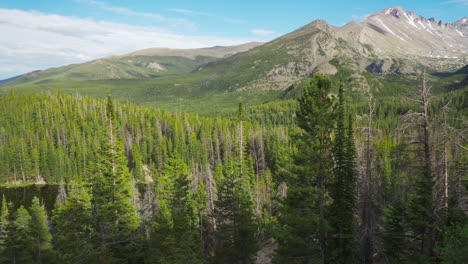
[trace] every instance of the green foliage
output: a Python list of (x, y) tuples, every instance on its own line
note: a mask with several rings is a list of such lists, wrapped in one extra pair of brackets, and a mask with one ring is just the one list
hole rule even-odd
[[(121, 79), (133, 79), (153, 77), (171, 76), (178, 75), (190, 72), (200, 65), (206, 63), (216, 60), (218, 58), (206, 56), (194, 56), (193, 59), (180, 56), (151, 56), (136, 55), (128, 56), (100, 59), (85, 63), (79, 64), (74, 64), (62, 67), (52, 68), (29, 75), (25, 75), (19, 76), (8, 82), (2, 83), (0, 86), (12, 86), (24, 84), (45, 84), (53, 82), (96, 80)], [(157, 67), (150, 67), (153, 65)]]
[(5, 231), (6, 229), (6, 235), (4, 244), (5, 248), (2, 254), (3, 256), (3, 263), (13, 263), (11, 264), (22, 263), (26, 264), (29, 263), (34, 263), (33, 259), (34, 257), (34, 238), (32, 234), (31, 225), (31, 216), (27, 210), (22, 206), (13, 214), (12, 213), (7, 221)]
[(146, 257), (148, 262), (161, 264), (166, 263), (179, 263), (177, 257), (181, 257), (177, 251), (177, 241), (175, 240), (172, 217), (170, 209), (168, 208), (167, 201), (160, 199), (158, 202), (158, 212), (151, 223), (151, 226), (153, 230), (150, 235), (149, 244), (148, 248), (149, 250)]
[(304, 92), (299, 101), (299, 108), (297, 112), (297, 121), (300, 128), (296, 137), (297, 152), (295, 156), (295, 164), (294, 173), (287, 180), (287, 194), (283, 201), (278, 218), (278, 228), (276, 236), (278, 241), (278, 249), (275, 256), (275, 263), (306, 263), (315, 262), (327, 258), (326, 247), (326, 234), (328, 225), (324, 215), (326, 194), (325, 184), (331, 180), (330, 176), (332, 165), (332, 159), (330, 150), (332, 145), (330, 135), (333, 129), (333, 122), (329, 122), (334, 119), (334, 99), (330, 97), (331, 80), (323, 75), (318, 74), (304, 88)]
[(5, 262), (6, 260), (4, 256), (5, 246), (5, 240), (7, 236), (7, 231), (8, 221), (10, 220), (9, 213), (9, 209), (6, 200), (5, 196), (3, 194), (0, 210), (0, 258), (0, 262)]
[(384, 246), (384, 252), (388, 263), (404, 263), (407, 259), (406, 253), (407, 251), (406, 228), (406, 211), (405, 204), (400, 200), (396, 200), (389, 208), (385, 216), (383, 240)]
[(54, 234), (53, 242), (54, 248), (57, 252), (58, 260), (62, 263), (90, 263), (96, 261), (96, 254), (95, 247), (93, 243), (96, 239), (96, 233), (94, 229), (93, 206), (91, 196), (86, 188), (80, 183), (72, 186), (66, 201), (54, 210), (52, 221), (56, 230)]
[(441, 249), (442, 261), (441, 263), (446, 264), (451, 264), (464, 263), (468, 262), (468, 223), (461, 223), (448, 227), (444, 234), (444, 240), (443, 245)]
[(51, 263), (52, 247), (51, 240), (52, 242), (52, 236), (49, 229), (47, 215), (44, 206), (40, 204), (39, 199), (35, 197), (32, 204), (30, 211), (31, 215), (31, 231), (33, 239), (34, 255), (34, 261), (37, 263)]
[(350, 117), (348, 130), (345, 127), (344, 118), (345, 112), (344, 108), (343, 87), (340, 86), (338, 98), (336, 121), (337, 122), (333, 150), (334, 161), (333, 178), (330, 185), (330, 196), (333, 201), (330, 206), (328, 218), (331, 227), (330, 234), (331, 239), (330, 248), (330, 253), (333, 263), (357, 263), (354, 213), (356, 206), (356, 188), (357, 174), (355, 168), (355, 153), (353, 132), (351, 119)]
[(218, 246), (214, 253), (212, 260), (213, 263), (240, 263), (245, 264), (250, 263), (254, 263), (254, 256), (258, 249), (258, 244), (256, 235), (257, 227), (256, 220), (253, 211), (251, 198), (246, 187), (246, 178), (242, 177), (241, 167), (238, 161), (231, 159), (223, 169), (224, 176), (219, 185), (218, 190), (218, 199), (215, 203), (215, 208), (213, 215), (216, 222), (216, 230), (214, 234), (218, 242)]
[(93, 216), (95, 228), (97, 235), (97, 252), (100, 259), (105, 259), (113, 261), (122, 261), (128, 257), (125, 254), (131, 242), (133, 235), (139, 224), (139, 219), (136, 213), (136, 208), (132, 203), (132, 195), (131, 177), (127, 165), (128, 161), (124, 153), (123, 147), (116, 137), (116, 132), (117, 128), (114, 121), (114, 108), (110, 96), (107, 101), (106, 115), (108, 127), (105, 144), (98, 154), (96, 164), (96, 170), (90, 177), (92, 200), (94, 208), (94, 212)]
[(194, 193), (192, 190), (192, 182), (189, 176), (189, 167), (175, 154), (166, 164), (161, 177), (158, 183), (159, 186), (157, 190), (159, 209), (155, 218), (152, 223), (153, 230), (150, 235), (149, 256), (149, 260), (153, 263), (203, 263), (199, 221), (196, 208)]

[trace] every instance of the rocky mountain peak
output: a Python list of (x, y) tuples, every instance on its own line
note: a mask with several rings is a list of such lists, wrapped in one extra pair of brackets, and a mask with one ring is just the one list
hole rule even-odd
[(381, 13), (386, 14), (384, 15), (389, 15), (393, 16), (397, 18), (401, 18), (406, 12), (405, 11), (402, 7), (396, 6), (398, 7), (392, 7), (384, 9)]
[(378, 15), (390, 16), (407, 22), (411, 24), (420, 21), (436, 23), (435, 19), (433, 18), (428, 19), (415, 13), (410, 11), (405, 11), (402, 7), (396, 6), (398, 7), (392, 7), (384, 9), (382, 12), (375, 13)]
[(455, 22), (454, 24), (458, 26), (468, 26), (468, 17), (464, 17), (460, 19)]

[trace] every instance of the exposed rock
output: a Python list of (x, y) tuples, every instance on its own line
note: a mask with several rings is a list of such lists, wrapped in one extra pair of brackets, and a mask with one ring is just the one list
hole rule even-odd
[(40, 186), (45, 185), (47, 184), (45, 180), (42, 176), (43, 175), (39, 175), (35, 183), (36, 186)]
[(153, 69), (157, 72), (166, 70), (163, 66), (156, 62), (152, 62), (148, 63), (146, 67)]

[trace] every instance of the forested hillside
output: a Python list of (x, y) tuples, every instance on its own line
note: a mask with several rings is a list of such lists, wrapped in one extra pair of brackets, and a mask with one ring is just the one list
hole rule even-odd
[(332, 81), (321, 73), (306, 81), (297, 98), (253, 106), (240, 104), (237, 111), (223, 113), (222, 117), (210, 118), (113, 103), (110, 97), (106, 100), (59, 94), (0, 94), (0, 180), (4, 188), (37, 183), (59, 186), (54, 210), (48, 214), (39, 198), (22, 204), (4, 196), (1, 207), (0, 236), (1, 263), (268, 263), (461, 263), (467, 259), (467, 142), (466, 138), (467, 112), (466, 89), (455, 89), (434, 97), (424, 75), (415, 82), (416, 86), (403, 97), (362, 95), (355, 100), (347, 82)]

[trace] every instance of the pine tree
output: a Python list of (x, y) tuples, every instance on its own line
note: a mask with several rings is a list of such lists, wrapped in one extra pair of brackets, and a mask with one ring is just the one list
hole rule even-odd
[(96, 234), (94, 229), (93, 208), (91, 196), (83, 185), (83, 183), (72, 184), (69, 195), (66, 201), (54, 210), (52, 220), (54, 226), (56, 230), (53, 239), (54, 249), (57, 251), (58, 259), (61, 263), (92, 263), (97, 261), (97, 255), (95, 251), (94, 242), (96, 238)]
[(182, 160), (176, 157), (174, 157), (169, 160), (166, 170), (174, 177), (173, 191), (172, 189), (173, 197), (171, 203), (172, 216), (174, 225), (175, 238), (178, 243), (179, 251), (179, 263), (202, 263), (202, 257), (201, 240), (199, 223), (199, 219), (196, 211), (196, 207), (192, 185), (192, 182), (189, 178), (189, 170), (188, 166), (184, 164)]
[(445, 236), (445, 240), (443, 244), (442, 251), (442, 264), (449, 264), (468, 263), (468, 225), (463, 225), (461, 226), (456, 226), (452, 227), (446, 231)]
[(5, 246), (7, 234), (7, 230), (6, 229), (8, 225), (9, 217), (9, 209), (6, 200), (5, 195), (3, 195), (0, 210), (0, 259), (0, 263), (4, 263), (5, 259), (4, 260), (5, 252)]
[(32, 236), (34, 240), (34, 259), (36, 263), (49, 263), (51, 259), (52, 252), (52, 247), (51, 243), (52, 237), (48, 224), (48, 221), (45, 209), (43, 205), (41, 205), (38, 198), (34, 197), (30, 211), (31, 215), (31, 230)]
[(158, 263), (203, 263), (200, 230), (194, 195), (192, 189), (192, 183), (189, 177), (189, 167), (175, 154), (167, 161), (159, 183), (157, 193), (159, 197), (158, 203), (159, 207), (156, 217), (152, 224), (153, 228), (149, 250), (152, 251), (150, 260)]
[(295, 168), (292, 175), (287, 178), (287, 195), (283, 201), (278, 218), (278, 228), (276, 235), (278, 242), (278, 248), (274, 259), (276, 263), (309, 263), (318, 262), (329, 263), (328, 245), (326, 213), (327, 195), (326, 184), (330, 179), (332, 164), (332, 158), (330, 150), (332, 145), (330, 136), (333, 129), (334, 107), (334, 99), (330, 97), (331, 80), (322, 74), (317, 74), (304, 88), (303, 94), (299, 100), (299, 108), (296, 114), (298, 125), (301, 129), (295, 138), (297, 149), (294, 159)]
[(258, 243), (256, 237), (256, 232), (257, 228), (254, 215), (252, 209), (252, 201), (247, 190), (242, 182), (244, 179), (238, 176), (241, 174), (239, 162), (231, 159), (224, 168), (224, 177), (221, 181), (218, 191), (218, 199), (215, 203), (215, 207), (213, 215), (216, 220), (217, 229), (214, 234), (218, 241), (218, 246), (214, 253), (213, 263), (227, 263), (245, 264), (254, 262), (253, 258), (258, 249)]
[(401, 200), (396, 200), (390, 207), (385, 217), (383, 239), (385, 256), (389, 263), (404, 263), (406, 259), (405, 258), (405, 252), (407, 248), (407, 245), (405, 237), (405, 230), (406, 210), (405, 206)]
[(344, 108), (343, 87), (340, 86), (338, 99), (336, 132), (333, 149), (335, 166), (333, 172), (334, 176), (330, 189), (330, 195), (333, 201), (330, 207), (328, 218), (331, 228), (331, 238), (330, 251), (333, 263), (357, 263), (356, 253), (356, 245), (354, 219), (354, 213), (356, 198), (355, 190), (356, 186), (355, 160), (354, 162), (355, 153), (351, 118), (349, 121), (349, 128), (346, 132), (344, 121)]
[(139, 220), (136, 213), (136, 209), (132, 204), (132, 193), (130, 173), (127, 166), (127, 162), (121, 142), (116, 137), (116, 129), (114, 119), (114, 111), (112, 101), (109, 96), (107, 103), (106, 115), (108, 124), (107, 137), (105, 143), (98, 156), (96, 165), (97, 171), (91, 176), (92, 194), (92, 199), (94, 210), (95, 229), (97, 233), (97, 247), (100, 263), (106, 263), (129, 258), (131, 251), (129, 247), (133, 235), (139, 224)]
[(5, 259), (3, 263), (16, 264), (23, 264), (34, 263), (33, 258), (34, 253), (33, 240), (31, 229), (31, 216), (27, 210), (22, 206), (14, 213), (10, 215), (10, 219), (7, 220), (6, 231), (5, 244), (5, 248), (3, 254)]

